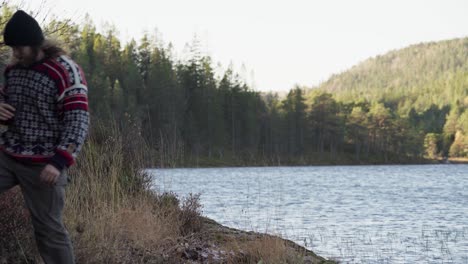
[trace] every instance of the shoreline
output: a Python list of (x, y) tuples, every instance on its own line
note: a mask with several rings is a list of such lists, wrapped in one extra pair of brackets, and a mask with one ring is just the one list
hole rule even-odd
[[(275, 251), (283, 251), (282, 253), (296, 259), (297, 263), (318, 264), (333, 264), (338, 263), (332, 260), (329, 260), (316, 254), (312, 251), (292, 241), (279, 236), (251, 231), (245, 231), (225, 226), (208, 217), (200, 216), (202, 221), (202, 227), (200, 231), (193, 234), (193, 236), (184, 241), (180, 241), (178, 245), (174, 250), (180, 254), (181, 258), (196, 263), (229, 263), (238, 261), (242, 263), (246, 260), (250, 258), (252, 248), (258, 251), (272, 251), (276, 253)], [(225, 250), (234, 247), (240, 246), (238, 245), (248, 245), (248, 248), (243, 248), (234, 254), (232, 251)]]
[(336, 167), (345, 166), (394, 166), (417, 165), (449, 165), (468, 164), (468, 158), (450, 158), (446, 160), (440, 159), (426, 160), (419, 162), (407, 162), (403, 163), (391, 162), (383, 163), (377, 162), (347, 163), (319, 163), (299, 164), (295, 163), (273, 164), (263, 164), (253, 163), (249, 164), (227, 163), (219, 164), (221, 163), (210, 163), (194, 164), (170, 166), (156, 166), (149, 169), (181, 169), (222, 168), (237, 168), (252, 167), (250, 168), (259, 167), (319, 167), (338, 166)]
[(448, 160), (450, 163), (448, 164), (468, 164), (468, 158), (449, 158)]

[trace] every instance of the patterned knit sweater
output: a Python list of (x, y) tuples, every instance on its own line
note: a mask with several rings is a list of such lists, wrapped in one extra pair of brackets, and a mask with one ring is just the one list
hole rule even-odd
[(5, 84), (0, 97), (0, 101), (12, 105), (16, 110), (13, 118), (5, 122), (7, 129), (0, 137), (0, 148), (6, 153), (20, 161), (36, 163), (49, 163), (61, 170), (72, 165), (83, 144), (88, 131), (89, 119), (86, 81), (83, 72), (79, 66), (67, 56), (60, 56), (39, 61), (28, 67), (23, 67), (19, 65), (8, 65), (4, 72)]

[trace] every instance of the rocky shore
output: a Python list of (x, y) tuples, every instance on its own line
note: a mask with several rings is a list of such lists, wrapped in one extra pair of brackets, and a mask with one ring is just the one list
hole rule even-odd
[(163, 257), (166, 261), (177, 258), (184, 263), (299, 263), (316, 264), (337, 263), (319, 256), (313, 252), (291, 241), (275, 236), (253, 232), (249, 232), (227, 227), (222, 225), (211, 219), (202, 216), (202, 227), (200, 231), (184, 238), (176, 243), (177, 246), (170, 247), (164, 252)]

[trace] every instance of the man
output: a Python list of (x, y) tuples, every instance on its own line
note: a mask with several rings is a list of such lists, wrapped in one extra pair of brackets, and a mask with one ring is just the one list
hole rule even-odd
[(7, 125), (7, 130), (0, 137), (0, 193), (5, 191), (19, 184), (31, 215), (37, 245), (42, 258), (48, 264), (63, 264), (74, 263), (72, 244), (63, 223), (62, 215), (64, 204), (64, 188), (68, 181), (66, 171), (73, 163), (84, 142), (88, 130), (89, 120), (86, 82), (81, 68), (64, 53), (62, 49), (45, 40), (41, 28), (34, 18), (20, 10), (15, 13), (5, 26), (4, 35), (4, 43), (11, 47), (13, 54), (12, 63), (6, 67), (4, 76), (5, 80), (3, 91), (0, 95), (0, 121)]

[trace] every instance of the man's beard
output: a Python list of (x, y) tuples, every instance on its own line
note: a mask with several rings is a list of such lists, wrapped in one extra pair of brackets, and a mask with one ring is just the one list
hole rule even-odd
[(20, 58), (16, 58), (19, 64), (24, 67), (28, 67), (35, 63), (39, 53), (39, 49), (34, 48), (31, 50), (31, 54), (28, 55)]

